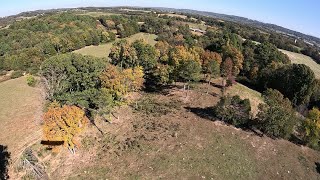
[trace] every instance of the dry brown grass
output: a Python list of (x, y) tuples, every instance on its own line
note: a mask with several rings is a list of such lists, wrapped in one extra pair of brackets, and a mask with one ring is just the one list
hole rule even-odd
[(29, 87), (26, 82), (26, 77), (21, 77), (17, 79), (10, 80), (0, 83), (0, 120), (1, 124), (0, 129), (0, 144), (8, 146), (9, 150), (12, 154), (12, 158), (15, 159), (16, 157), (24, 148), (40, 138), (41, 138), (41, 131), (40, 122), (42, 113), (43, 103), (42, 92), (40, 88)]

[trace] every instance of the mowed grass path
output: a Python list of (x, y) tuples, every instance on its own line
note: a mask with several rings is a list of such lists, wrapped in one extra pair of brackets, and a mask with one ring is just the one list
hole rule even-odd
[[(108, 57), (110, 53), (111, 48), (114, 42), (109, 43), (103, 44), (96, 46), (88, 46), (78, 50), (74, 51), (74, 53), (78, 53), (84, 55), (89, 55), (101, 58), (104, 57)], [(155, 39), (157, 38), (157, 35), (144, 33), (138, 33), (134, 35), (125, 39), (127, 40), (131, 43), (137, 40), (142, 39), (146, 41), (147, 43), (151, 45), (155, 45), (156, 43)], [(118, 41), (122, 39), (120, 39), (115, 40)]]
[(279, 49), (280, 51), (289, 56), (289, 57), (292, 62), (292, 63), (299, 64), (304, 64), (308, 66), (314, 71), (316, 78), (320, 79), (320, 65), (315, 62), (311, 57), (303, 55), (303, 54), (296, 53), (280, 49)]
[(0, 144), (8, 146), (9, 150), (11, 153), (13, 159), (27, 146), (33, 143), (41, 138), (41, 127), (40, 125), (43, 106), (43, 97), (40, 88), (29, 87), (26, 82), (26, 77), (21, 77), (21, 78), (10, 80), (0, 83), (0, 133)]

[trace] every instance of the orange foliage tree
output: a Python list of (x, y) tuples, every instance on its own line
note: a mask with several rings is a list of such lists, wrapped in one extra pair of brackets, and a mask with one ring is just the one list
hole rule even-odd
[(56, 103), (52, 103), (47, 112), (44, 114), (43, 119), (44, 120), (43, 131), (44, 139), (47, 141), (63, 141), (65, 146), (73, 153), (75, 153), (75, 148), (80, 145), (75, 139), (76, 136), (82, 131), (83, 131), (86, 126), (89, 122), (89, 120), (86, 116), (84, 111), (78, 107), (65, 105), (61, 107)]

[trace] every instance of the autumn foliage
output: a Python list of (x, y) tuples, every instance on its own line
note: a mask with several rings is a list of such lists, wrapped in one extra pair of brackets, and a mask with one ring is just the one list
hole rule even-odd
[(117, 67), (112, 65), (108, 65), (104, 72), (102, 74), (100, 78), (102, 82), (102, 86), (110, 91), (117, 99), (121, 99), (121, 97), (125, 95), (129, 92), (141, 90), (143, 86), (144, 80), (143, 76), (144, 76), (143, 70), (139, 65), (138, 67), (121, 70), (121, 69)]
[(84, 111), (78, 107), (65, 105), (61, 107), (56, 103), (52, 103), (49, 108), (47, 112), (44, 114), (43, 119), (44, 120), (43, 131), (44, 139), (47, 141), (63, 141), (65, 146), (69, 148), (70, 151), (74, 152), (75, 148), (80, 145), (74, 138), (82, 131), (83, 131), (86, 126), (89, 122), (88, 118), (86, 116)]

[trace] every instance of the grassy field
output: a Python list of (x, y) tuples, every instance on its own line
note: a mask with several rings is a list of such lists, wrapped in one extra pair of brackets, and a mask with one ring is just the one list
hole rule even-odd
[(12, 159), (16, 158), (17, 155), (28, 145), (41, 138), (41, 126), (40, 126), (43, 104), (43, 100), (40, 88), (34, 88), (27, 85), (25, 77), (21, 77), (17, 79), (10, 80), (0, 83), (0, 133), (0, 144), (8, 146), (9, 150), (12, 154)]
[(204, 24), (190, 23), (188, 21), (187, 25), (188, 24), (190, 28), (198, 29), (206, 31), (204, 30), (207, 30), (208, 26)]
[[(114, 42), (110, 43), (109, 43), (96, 46), (88, 46), (78, 50), (74, 51), (74, 53), (78, 53), (84, 55), (89, 55), (97, 57), (108, 57), (111, 48)], [(140, 39), (143, 39), (148, 43), (152, 45), (155, 45), (156, 43), (155, 38), (156, 40), (157, 36), (153, 34), (141, 33), (139, 33), (127, 38), (126, 38), (129, 42), (133, 42)], [(121, 39), (118, 39), (115, 41), (119, 41)]]
[(299, 64), (304, 64), (310, 67), (314, 72), (316, 76), (316, 78), (320, 78), (320, 65), (315, 62), (311, 57), (303, 55), (303, 54), (296, 53), (280, 49), (280, 51), (289, 56), (289, 57), (292, 62), (292, 63)]

